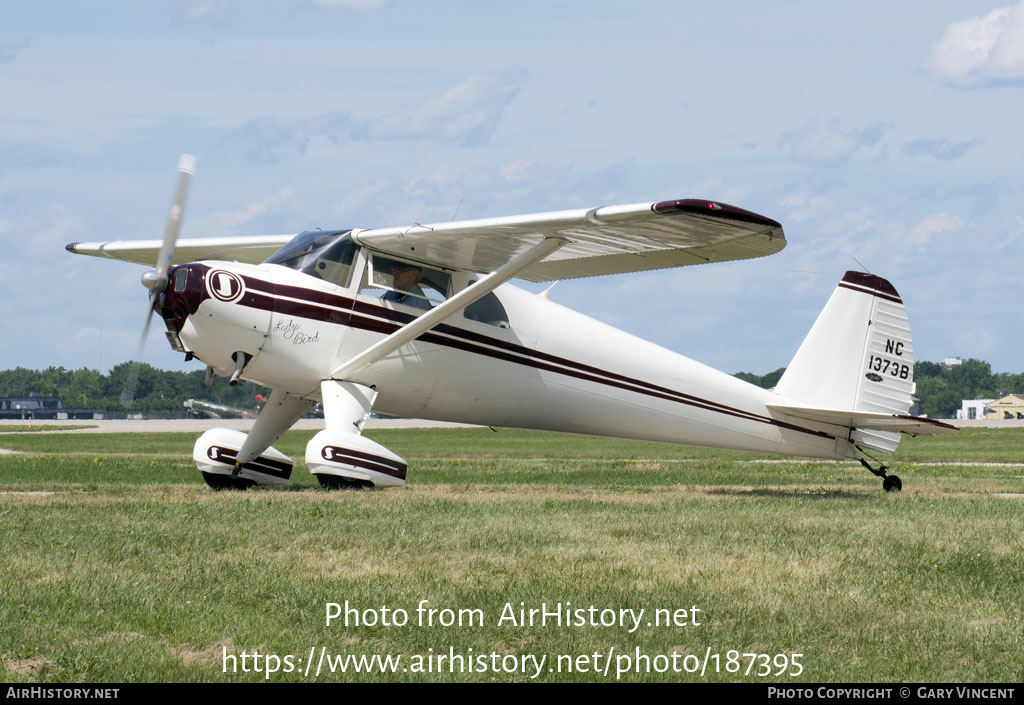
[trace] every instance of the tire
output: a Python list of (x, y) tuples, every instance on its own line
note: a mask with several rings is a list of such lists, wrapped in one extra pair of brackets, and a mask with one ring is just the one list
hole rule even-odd
[(365, 480), (353, 479), (331, 474), (323, 473), (317, 473), (316, 476), (321, 486), (328, 490), (355, 490), (372, 489), (374, 486), (372, 482)]
[(204, 480), (209, 487), (216, 491), (230, 490), (243, 491), (248, 489), (256, 484), (255, 481), (249, 479), (220, 474), (202, 472)]

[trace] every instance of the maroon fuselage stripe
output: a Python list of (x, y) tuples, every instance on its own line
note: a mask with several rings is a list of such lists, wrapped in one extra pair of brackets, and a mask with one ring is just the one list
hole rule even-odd
[[(518, 355), (545, 361), (605, 378), (612, 379), (722, 410), (723, 412), (747, 416), (751, 413), (670, 389), (539, 351), (446, 324), (439, 324), (432, 331), (502, 349)], [(356, 311), (403, 324), (413, 320), (414, 316), (387, 308), (339, 296), (286, 285), (275, 285), (259, 280), (252, 280), (253, 287), (282, 296), (311, 299), (318, 303), (339, 308), (351, 308)], [(347, 314), (279, 299), (285, 306), (277, 308), (278, 312), (331, 322), (345, 323), (376, 332), (393, 332), (399, 326), (389, 326), (385, 323), (363, 319), (355, 323), (348, 323)], [(476, 348), (463, 348), (472, 352), (481, 352)], [(551, 371), (563, 372), (555, 368), (543, 367)], [(507, 360), (517, 362), (522, 361), (502, 357)], [(247, 288), (251, 284), (247, 278)], [(757, 417), (761, 420), (769, 417)]]
[[(417, 338), (423, 341), (572, 377), (739, 418), (780, 427), (833, 440), (835, 435), (813, 430), (629, 377), (446, 324), (441, 324)], [(395, 331), (416, 316), (345, 297), (299, 287), (275, 284), (250, 277), (244, 277), (247, 291), (238, 304), (283, 314), (354, 327), (386, 335)], [(353, 310), (389, 320), (383, 321), (357, 315)], [(287, 299), (251, 294), (249, 290), (263, 292)]]

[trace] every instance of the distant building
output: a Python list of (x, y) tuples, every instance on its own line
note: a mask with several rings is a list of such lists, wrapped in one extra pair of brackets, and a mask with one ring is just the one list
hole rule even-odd
[(103, 419), (105, 415), (105, 409), (79, 409), (66, 407), (58, 397), (46, 397), (35, 395), (31, 395), (27, 397), (14, 397), (0, 398), (0, 419), (17, 420), (54, 419), (58, 420), (77, 419)]
[(957, 411), (956, 419), (980, 419), (985, 418), (986, 409), (986, 405), (996, 400), (991, 399), (981, 399), (977, 400), (963, 400), (961, 409)]
[(963, 359), (956, 357), (946, 357), (940, 365), (943, 369), (949, 369), (963, 364)]
[(1024, 419), (1024, 394), (1010, 394), (1000, 399), (992, 401), (984, 406), (984, 411), (985, 418), (994, 419)]

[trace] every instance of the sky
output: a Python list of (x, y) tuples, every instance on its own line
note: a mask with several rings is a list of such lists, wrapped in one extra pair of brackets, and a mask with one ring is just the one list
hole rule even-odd
[[(1024, 3), (935, 0), (901, 3), (520, 1), (509, 3), (450, 0), (166, 0), (162, 2), (0, 2), (0, 368), (58, 366), (104, 370), (132, 357), (147, 313), (141, 266), (73, 255), (63, 249), (68, 242), (161, 237), (181, 152), (198, 157), (181, 237), (294, 233), (307, 229), (370, 228), (682, 198), (707, 198), (752, 210), (782, 222), (789, 245), (779, 255), (755, 260), (561, 282), (550, 293), (553, 300), (727, 372), (767, 372), (787, 364), (845, 271), (865, 269), (892, 281), (906, 303), (918, 361), (971, 356), (989, 361), (995, 371), (1023, 371), (1024, 158)], [(202, 369), (171, 350), (154, 324), (144, 359), (163, 369)]]

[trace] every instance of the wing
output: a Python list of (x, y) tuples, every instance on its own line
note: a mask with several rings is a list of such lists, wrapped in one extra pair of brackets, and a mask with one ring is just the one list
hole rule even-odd
[(703, 200), (687, 199), (426, 225), (353, 231), (353, 239), (366, 247), (390, 255), (450, 269), (490, 273), (546, 238), (559, 237), (569, 242), (544, 260), (529, 266), (517, 277), (536, 282), (633, 272), (760, 257), (780, 251), (786, 243), (781, 225), (772, 219), (729, 205)]
[[(260, 263), (293, 238), (294, 234), (281, 235), (224, 237), (184, 239), (178, 241), (172, 262), (174, 264), (210, 259), (236, 261), (248, 263)], [(155, 265), (163, 240), (127, 241), (71, 243), (65, 247), (70, 252), (143, 264), (151, 267)]]

